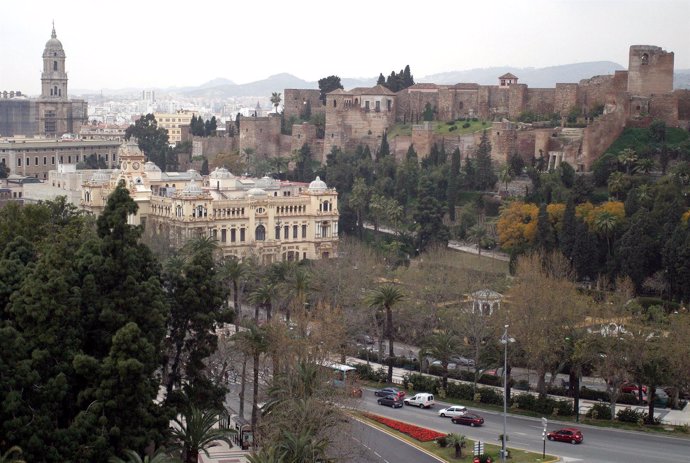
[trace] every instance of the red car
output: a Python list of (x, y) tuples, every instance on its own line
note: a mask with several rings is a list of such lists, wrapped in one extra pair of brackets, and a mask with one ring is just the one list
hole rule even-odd
[[(621, 391), (624, 393), (638, 394), (639, 392), (639, 386), (635, 384), (630, 383), (626, 383), (621, 387)], [(642, 388), (643, 394), (647, 394), (647, 386), (642, 385)]]
[(484, 419), (479, 415), (475, 413), (465, 413), (465, 414), (453, 417), (451, 419), (453, 423), (457, 424), (461, 424), (468, 425), (474, 427), (483, 425)]
[(550, 432), (547, 434), (547, 438), (551, 441), (569, 442), (573, 444), (578, 444), (583, 442), (583, 436), (580, 430), (576, 428), (564, 428), (559, 430)]

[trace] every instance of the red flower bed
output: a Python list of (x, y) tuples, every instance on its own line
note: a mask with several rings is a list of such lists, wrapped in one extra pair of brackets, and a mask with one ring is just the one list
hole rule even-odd
[(424, 442), (434, 440), (440, 437), (446, 436), (446, 434), (395, 420), (368, 413), (363, 413), (366, 417), (405, 434), (419, 441)]

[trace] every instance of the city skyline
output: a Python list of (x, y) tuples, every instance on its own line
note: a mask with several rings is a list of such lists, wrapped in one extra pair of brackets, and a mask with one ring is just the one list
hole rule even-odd
[(357, 0), (336, 8), (327, 5), (320, 10), (305, 2), (265, 2), (259, 5), (231, 5), (211, 2), (192, 9), (189, 3), (167, 2), (163, 4), (136, 3), (127, 0), (101, 17), (92, 17), (92, 4), (78, 0), (57, 11), (47, 1), (5, 4), (0, 19), (0, 90), (18, 90), (31, 95), (39, 94), (41, 54), (54, 20), (56, 31), (65, 48), (71, 88), (90, 89), (195, 86), (219, 77), (241, 84), (284, 72), (312, 82), (333, 73), (342, 77), (369, 77), (399, 70), (409, 63), (416, 78), (436, 73), (498, 66), (543, 67), (587, 61), (612, 61), (627, 67), (629, 45), (654, 44), (675, 53), (675, 69), (690, 69), (690, 43), (682, 36), (683, 22), (690, 14), (690, 2), (669, 0), (640, 2), (613, 0), (598, 2), (579, 0), (516, 2), (495, 1), (488, 5), (442, 4), (419, 8), (414, 3), (372, 4)]

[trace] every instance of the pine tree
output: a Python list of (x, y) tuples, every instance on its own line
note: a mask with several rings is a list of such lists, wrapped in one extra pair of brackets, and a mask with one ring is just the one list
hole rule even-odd
[(542, 204), (539, 209), (539, 213), (537, 219), (537, 224), (536, 247), (541, 250), (542, 250), (544, 255), (550, 253), (555, 247), (555, 239), (553, 229), (549, 220), (546, 208), (546, 204)]
[(449, 234), (446, 226), (443, 222), (443, 216), (444, 214), (442, 205), (435, 197), (435, 191), (434, 186), (429, 176), (424, 175), (420, 178), (418, 192), (418, 202), (413, 214), (414, 219), (416, 223), (417, 235), (417, 249), (421, 252), (432, 243), (447, 244)]
[(385, 87), (386, 81), (386, 80), (382, 73), (380, 73), (376, 84), (379, 85), (384, 85)]
[(566, 204), (561, 229), (558, 238), (558, 242), (561, 252), (571, 261), (573, 257), (573, 248), (576, 237), (576, 226), (575, 203), (571, 197)]
[(476, 153), (476, 188), (479, 190), (484, 191), (493, 189), (498, 179), (498, 178), (493, 169), (491, 158), (491, 147), (486, 130), (485, 130), (482, 135), (479, 146)]
[(382, 136), (380, 147), (378, 151), (377, 152), (376, 160), (377, 162), (386, 157), (390, 155), (390, 149), (389, 144), (387, 140), (387, 134), (384, 130), (384, 132)]
[(455, 208), (459, 192), (460, 182), (460, 172), (461, 156), (459, 148), (456, 148), (451, 155), (451, 164), (448, 173), (448, 184), (446, 196), (447, 196), (448, 210), (450, 220), (455, 222)]

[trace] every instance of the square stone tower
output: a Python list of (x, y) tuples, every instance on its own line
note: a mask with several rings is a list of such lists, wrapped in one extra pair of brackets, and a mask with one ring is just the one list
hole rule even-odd
[(673, 92), (674, 52), (667, 52), (660, 47), (648, 45), (634, 45), (630, 47), (629, 56), (628, 79), (628, 92), (634, 96), (639, 96), (648, 97), (654, 94), (663, 94)]

